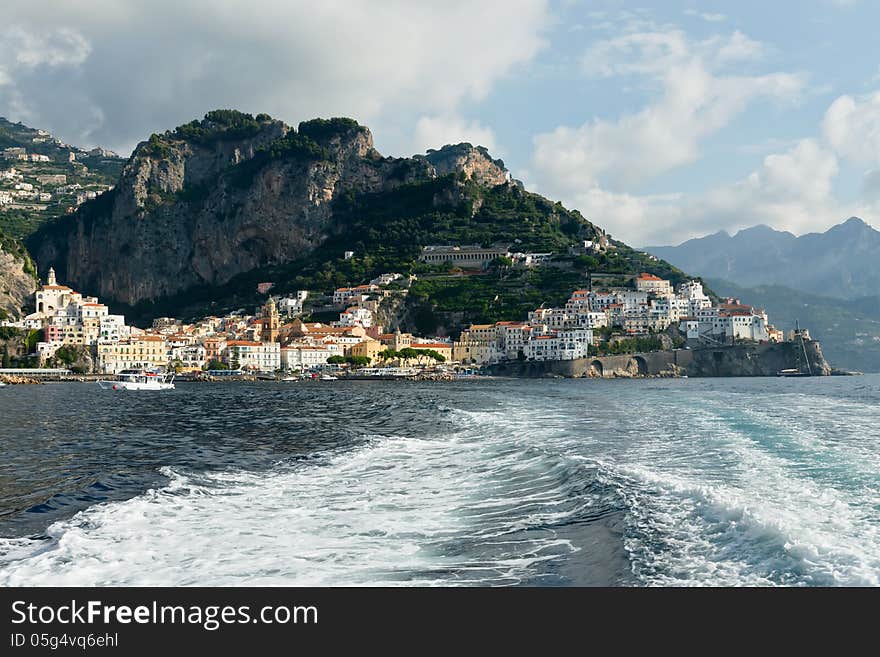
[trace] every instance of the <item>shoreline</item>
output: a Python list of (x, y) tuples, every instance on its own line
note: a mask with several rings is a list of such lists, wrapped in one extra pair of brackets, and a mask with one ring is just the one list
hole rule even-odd
[[(556, 378), (625, 379), (772, 377), (780, 377), (779, 373), (786, 370), (799, 371), (801, 376), (854, 376), (862, 374), (833, 368), (826, 362), (818, 341), (809, 341), (803, 347), (803, 355), (793, 343), (747, 344), (614, 355), (568, 360), (525, 361), (509, 360), (483, 366), (480, 374), (462, 374), (426, 371), (404, 376), (358, 374), (356, 370), (352, 372), (334, 372), (335, 381), (420, 381), (453, 382), (497, 378), (523, 378), (527, 379)], [(47, 383), (89, 383), (114, 377), (108, 374), (54, 374), (34, 370), (34, 377), (20, 372), (13, 375), (0, 375), (0, 381), (8, 385), (29, 385)], [(282, 378), (291, 374), (249, 374), (218, 376), (199, 373), (194, 375), (182, 374), (174, 378), (177, 383), (213, 383), (226, 381), (244, 383), (266, 382), (273, 383), (297, 383), (322, 381), (318, 378), (305, 377), (286, 381)]]

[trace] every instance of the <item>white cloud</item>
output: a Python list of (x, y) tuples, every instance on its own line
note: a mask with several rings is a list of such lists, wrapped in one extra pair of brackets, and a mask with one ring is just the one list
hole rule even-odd
[(61, 28), (45, 31), (30, 31), (14, 25), (0, 29), (0, 48), (2, 48), (2, 57), (0, 65), (8, 71), (14, 71), (21, 68), (30, 69), (41, 66), (55, 67), (80, 65), (87, 58), (91, 51), (90, 45), (80, 33), (73, 29)]
[(439, 148), (444, 145), (465, 142), (484, 146), (496, 157), (504, 153), (497, 150), (494, 132), (476, 121), (468, 121), (459, 116), (452, 115), (424, 116), (417, 121), (414, 135), (412, 152), (423, 152), (429, 148)]
[(759, 169), (738, 183), (712, 190), (686, 208), (687, 219), (703, 225), (715, 223), (734, 229), (764, 223), (799, 234), (826, 225), (841, 218), (841, 208), (833, 194), (833, 184), (839, 169), (836, 156), (814, 139), (804, 139), (784, 153), (767, 156)]
[(706, 44), (719, 44), (716, 60), (719, 64), (724, 64), (740, 62), (751, 60), (757, 60), (763, 57), (764, 53), (764, 47), (761, 43), (750, 38), (741, 32), (737, 30), (727, 39), (712, 39), (706, 42)]
[[(482, 101), (497, 81), (533, 58), (544, 46), (543, 34), (550, 21), (547, 0), (488, 1), (476, 4), (461, 0), (433, 3), (351, 1), (314, 3), (303, 0), (254, 0), (246, 5), (205, 0), (90, 1), (86, 12), (82, 2), (57, 3), (46, 0), (13, 0), (3, 5), (8, 28), (35, 37), (23, 63), (4, 67), (0, 112), (55, 131), (69, 141), (124, 149), (154, 131), (172, 127), (218, 107), (233, 107), (252, 112), (266, 112), (292, 123), (316, 116), (348, 115), (372, 126), (381, 145), (384, 128), (395, 139), (395, 127), (408, 120), (413, 126), (418, 116), (456, 114), (463, 104)], [(409, 145), (409, 128), (397, 134), (399, 148)], [(84, 130), (81, 116), (100, 117)], [(51, 66), (64, 74), (46, 75)], [(17, 115), (25, 107), (28, 116)]]
[(752, 59), (760, 53), (760, 45), (736, 31), (725, 38), (716, 37), (705, 41), (692, 41), (680, 30), (629, 34), (599, 42), (591, 47), (582, 59), (585, 73), (595, 77), (637, 76), (662, 90), (656, 100), (639, 111), (611, 120), (594, 118), (577, 127), (561, 126), (550, 132), (535, 135), (532, 169), (541, 191), (568, 201), (583, 190), (600, 187), (615, 191), (630, 190), (660, 174), (698, 160), (702, 140), (720, 130), (756, 100), (788, 101), (798, 97), (804, 85), (802, 76), (786, 73), (773, 73), (762, 75), (726, 75), (720, 72), (726, 63), (739, 59)]
[(863, 97), (841, 96), (835, 100), (826, 112), (823, 123), (823, 131), (827, 140), (841, 156), (857, 164), (872, 166), (880, 164), (880, 91)]
[(768, 155), (757, 170), (736, 183), (720, 186), (695, 196), (671, 195), (638, 196), (607, 191), (595, 186), (576, 195), (574, 205), (588, 217), (594, 217), (609, 228), (615, 237), (636, 245), (663, 244), (675, 243), (724, 228), (730, 231), (762, 223), (796, 233), (823, 229), (851, 214), (869, 214), (874, 210), (867, 201), (861, 204), (842, 204), (834, 197), (833, 184), (838, 172), (837, 157), (816, 139), (802, 139), (784, 153)]
[(710, 13), (700, 12), (693, 9), (687, 9), (684, 13), (689, 16), (698, 17), (708, 22), (720, 22), (724, 21), (728, 18), (725, 14), (717, 13)]

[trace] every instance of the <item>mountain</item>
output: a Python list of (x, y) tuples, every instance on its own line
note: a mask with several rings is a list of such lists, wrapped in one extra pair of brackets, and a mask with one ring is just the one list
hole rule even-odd
[(19, 239), (27, 237), (47, 221), (74, 211), (81, 202), (106, 190), (116, 182), (125, 160), (114, 153), (101, 148), (88, 150), (67, 144), (44, 130), (35, 129), (0, 117), (0, 231)]
[(823, 233), (810, 233), (799, 237), (762, 225), (739, 231), (734, 237), (722, 232), (687, 241), (677, 246), (645, 247), (646, 252), (667, 260), (684, 269), (709, 278), (717, 278), (734, 281), (741, 286), (780, 285), (811, 294), (850, 299), (874, 295), (880, 288), (880, 233), (859, 218), (853, 217)]
[(0, 232), (0, 320), (11, 319), (18, 319), (22, 314), (22, 308), (32, 301), (32, 296), (36, 289), (37, 280), (36, 269), (34, 264), (23, 245), (18, 241)]
[[(566, 255), (570, 246), (584, 240), (608, 243), (604, 231), (575, 212), (524, 189), (487, 150), (464, 142), (408, 158), (383, 157), (374, 147), (370, 131), (350, 118), (316, 119), (291, 127), (264, 114), (253, 116), (232, 110), (220, 110), (139, 143), (113, 189), (41, 228), (26, 241), (42, 271), (54, 265), (60, 280), (102, 297), (137, 317), (208, 312), (255, 302), (257, 282), (273, 281), (275, 293), (304, 288), (326, 293), (341, 285), (362, 283), (382, 272), (418, 273), (418, 282), (410, 289), (408, 319), (418, 330), (444, 329), (468, 320), (517, 319), (543, 302), (560, 304), (574, 288), (585, 283), (586, 269), (623, 277), (645, 270), (680, 281), (685, 273), (619, 242), (594, 257)], [(521, 271), (491, 271), (480, 276), (456, 274), (417, 262), (422, 246), (430, 244), (488, 244), (505, 241), (521, 251), (550, 251), (567, 256), (553, 266)], [(356, 257), (344, 259), (344, 252), (353, 251)]]
[(829, 361), (839, 368), (868, 372), (880, 372), (880, 295), (853, 299), (834, 298), (803, 292), (779, 285), (769, 285), (753, 287), (743, 287), (725, 280), (709, 279), (709, 283), (714, 291), (720, 295), (746, 299), (752, 304), (766, 309), (774, 325), (786, 331), (794, 328), (796, 321), (810, 330), (811, 336), (821, 341), (824, 354)]

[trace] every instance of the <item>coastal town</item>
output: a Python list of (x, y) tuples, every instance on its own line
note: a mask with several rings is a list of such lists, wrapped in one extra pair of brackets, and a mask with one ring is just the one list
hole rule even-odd
[[(783, 342), (785, 335), (770, 324), (765, 312), (734, 299), (712, 300), (699, 281), (689, 280), (675, 287), (669, 281), (649, 273), (634, 276), (624, 287), (575, 289), (563, 307), (538, 307), (523, 318), (487, 324), (470, 324), (456, 336), (420, 336), (381, 325), (382, 305), (406, 293), (415, 276), (386, 272), (367, 282), (323, 294), (307, 290), (279, 296), (270, 295), (274, 283), (261, 283), (256, 291), (266, 296), (266, 302), (250, 314), (243, 310), (190, 322), (168, 317), (156, 318), (148, 329), (132, 326), (97, 298), (83, 294), (57, 280), (54, 269), (49, 269), (45, 283), (34, 293), (34, 311), (19, 320), (6, 320), (0, 326), (36, 333), (32, 365), (36, 367), (74, 367), (83, 373), (115, 374), (134, 368), (160, 369), (181, 374), (210, 373), (221, 377), (246, 374), (313, 373), (330, 369), (379, 373), (396, 370), (410, 372), (480, 368), (507, 361), (568, 361), (600, 355), (712, 345)], [(490, 248), (437, 245), (423, 248), (422, 261), (485, 267), (499, 258), (538, 259), (545, 254), (516, 254), (503, 245)], [(335, 321), (304, 321), (315, 308), (334, 312)]]
[[(103, 170), (108, 163), (114, 173), (123, 161), (116, 153), (102, 148), (87, 150), (71, 146), (52, 136), (46, 130), (35, 130), (30, 138), (31, 147), (16, 146), (0, 149), (0, 212), (21, 212), (28, 216), (42, 217), (51, 214), (71, 214), (80, 206), (113, 188)], [(42, 150), (52, 154), (41, 153), (37, 150)]]

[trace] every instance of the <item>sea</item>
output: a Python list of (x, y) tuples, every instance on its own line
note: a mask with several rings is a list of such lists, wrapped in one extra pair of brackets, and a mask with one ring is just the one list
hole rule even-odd
[(0, 585), (594, 586), (880, 586), (880, 374), (853, 377), (608, 380), (535, 380), (479, 378), (452, 382), (342, 381), (180, 383), (173, 392), (104, 392), (92, 383), (60, 383), (0, 388)]

